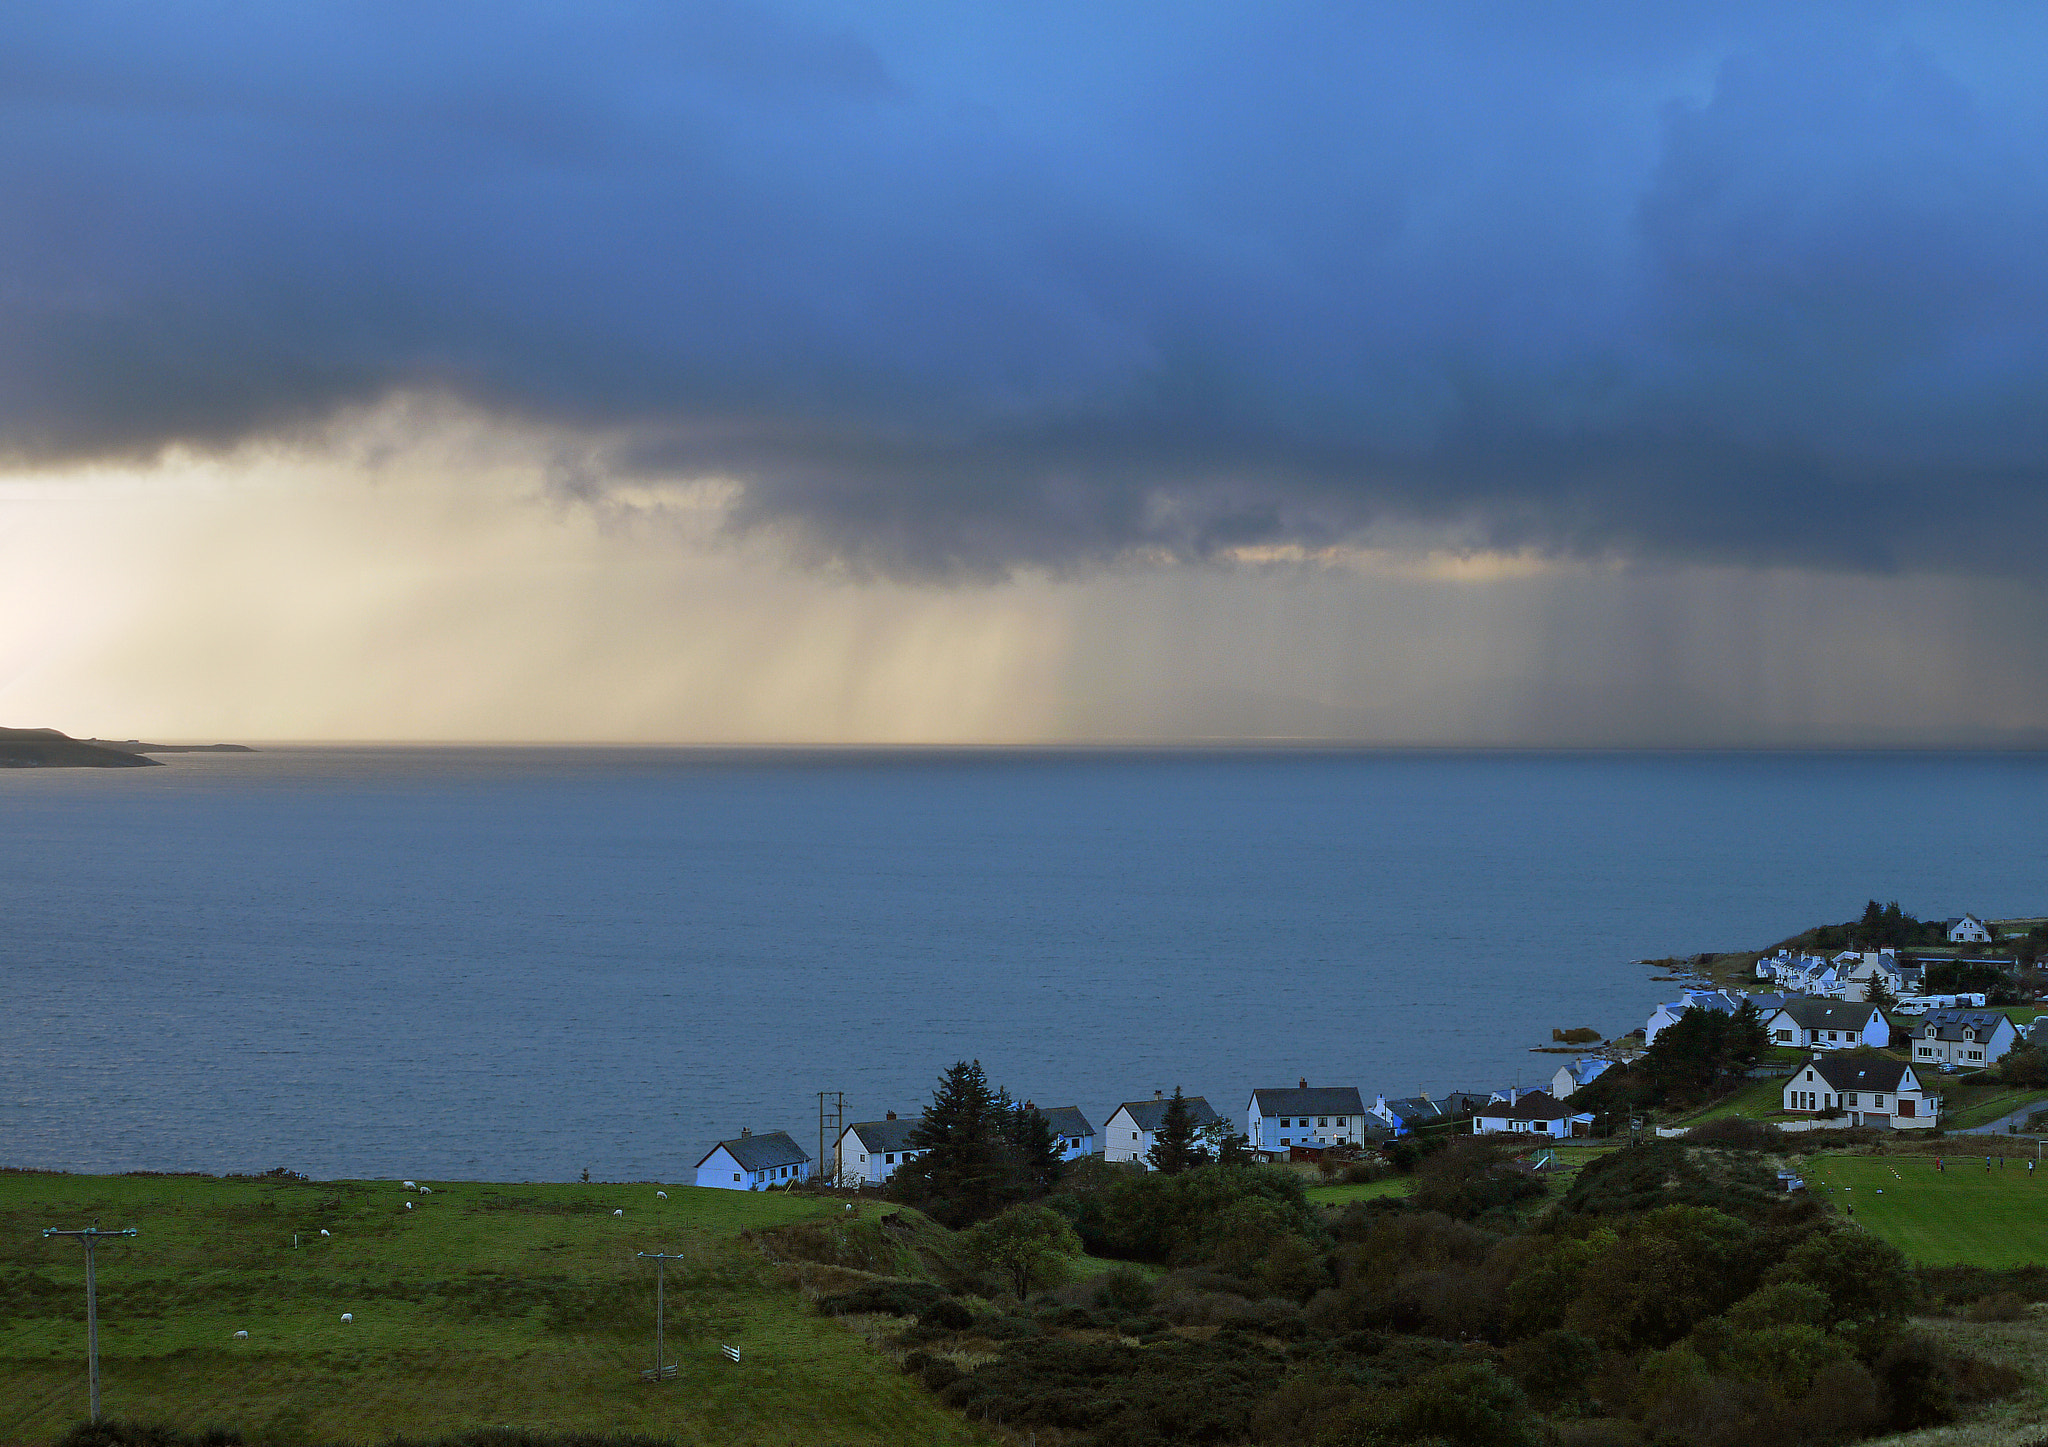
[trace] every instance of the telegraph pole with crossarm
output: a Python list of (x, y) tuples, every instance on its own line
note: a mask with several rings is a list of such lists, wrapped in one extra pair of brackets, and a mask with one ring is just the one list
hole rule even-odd
[(139, 1233), (133, 1228), (103, 1232), (95, 1222), (93, 1226), (79, 1230), (65, 1230), (45, 1228), (43, 1238), (68, 1237), (79, 1239), (84, 1246), (86, 1255), (86, 1286), (88, 1337), (90, 1422), (97, 1424), (100, 1419), (100, 1396), (97, 1333), (95, 1250), (98, 1240), (109, 1237), (135, 1237)]

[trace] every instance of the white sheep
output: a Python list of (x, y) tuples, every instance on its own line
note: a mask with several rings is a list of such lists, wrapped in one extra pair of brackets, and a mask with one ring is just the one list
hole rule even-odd
[(658, 1190), (656, 1193), (658, 1199), (667, 1199), (667, 1195), (665, 1191)]
[(416, 1185), (412, 1180), (407, 1180), (402, 1183), (405, 1188), (410, 1190), (417, 1189)]
[(612, 1213), (614, 1217), (623, 1217), (623, 1209), (615, 1209), (613, 1213)]
[(248, 1340), (249, 1334), (247, 1330), (239, 1330), (234, 1333), (234, 1339), (239, 1340)]
[(420, 1195), (424, 1196), (432, 1193), (430, 1188), (421, 1185), (418, 1189)]
[(409, 1201), (404, 1204), (406, 1209), (411, 1211), (414, 1207), (414, 1203)]
[(343, 1313), (340, 1319), (342, 1323), (349, 1324), (353, 1322), (353, 1317), (352, 1313)]
[(326, 1228), (322, 1228), (319, 1234), (324, 1238), (330, 1237), (330, 1232)]

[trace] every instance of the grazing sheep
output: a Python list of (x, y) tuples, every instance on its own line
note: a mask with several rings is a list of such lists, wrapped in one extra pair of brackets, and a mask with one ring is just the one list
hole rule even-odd
[(239, 1340), (247, 1340), (250, 1334), (245, 1330), (239, 1330), (234, 1333), (234, 1339)]
[(326, 1228), (322, 1228), (319, 1234), (324, 1238), (330, 1237), (330, 1233)]
[(430, 1188), (423, 1186), (418, 1187), (419, 1194), (423, 1196), (432, 1193)]
[(613, 1213), (612, 1213), (614, 1217), (623, 1217), (623, 1209), (615, 1209)]
[(405, 1209), (410, 1210), (414, 1208), (414, 1203), (409, 1201), (404, 1203)]
[(342, 1313), (340, 1320), (345, 1324), (354, 1322), (352, 1313)]
[(665, 1191), (658, 1191), (656, 1193), (658, 1199), (667, 1199), (667, 1195)]
[(415, 1182), (407, 1180), (402, 1183), (405, 1189), (417, 1189)]

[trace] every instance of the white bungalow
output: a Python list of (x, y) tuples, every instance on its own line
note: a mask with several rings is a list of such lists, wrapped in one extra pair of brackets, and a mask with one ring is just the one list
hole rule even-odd
[(1942, 1098), (1925, 1092), (1909, 1064), (1869, 1055), (1815, 1056), (1785, 1082), (1782, 1105), (1786, 1112), (1812, 1114), (1839, 1112), (1853, 1125), (1895, 1129), (1934, 1129), (1939, 1123)]
[(1547, 1092), (1510, 1090), (1478, 1109), (1473, 1118), (1474, 1134), (1536, 1134), (1558, 1139), (1569, 1138), (1572, 1133), (1572, 1113)]
[(1255, 1089), (1247, 1106), (1247, 1135), (1255, 1151), (1266, 1153), (1285, 1152), (1296, 1146), (1360, 1145), (1365, 1141), (1368, 1114), (1356, 1087), (1308, 1087), (1304, 1077), (1297, 1088)]
[[(1121, 1103), (1103, 1128), (1103, 1154), (1107, 1161), (1137, 1161), (1152, 1170), (1148, 1155), (1157, 1142), (1157, 1132), (1164, 1119), (1169, 1100), (1157, 1091), (1152, 1100)], [(1183, 1097), (1196, 1130), (1223, 1121), (1203, 1096)]]
[(834, 1147), (834, 1180), (842, 1186), (878, 1185), (889, 1180), (900, 1166), (921, 1153), (908, 1148), (908, 1138), (919, 1122), (902, 1120), (892, 1110), (883, 1120), (855, 1123), (843, 1129)]
[(1810, 998), (1787, 1000), (1765, 1023), (1773, 1045), (1832, 1050), (1865, 1047), (1882, 1049), (1890, 1044), (1890, 1027), (1881, 1010), (1869, 1004)]
[(739, 1190), (757, 1190), (809, 1180), (811, 1159), (785, 1131), (757, 1135), (744, 1129), (740, 1138), (718, 1142), (696, 1165), (697, 1186)]
[(1039, 1110), (1050, 1126), (1055, 1140), (1055, 1147), (1062, 1161), (1069, 1161), (1093, 1155), (1097, 1149), (1096, 1130), (1077, 1106), (1039, 1108), (1027, 1101), (1027, 1107)]
[(1991, 1010), (1932, 1009), (1909, 1027), (1915, 1064), (1950, 1065), (1967, 1069), (1980, 1068), (2000, 1059), (2019, 1042), (2019, 1033), (2005, 1013)]
[(1947, 922), (1946, 938), (1952, 943), (1993, 943), (1994, 935), (1984, 921), (1968, 914)]

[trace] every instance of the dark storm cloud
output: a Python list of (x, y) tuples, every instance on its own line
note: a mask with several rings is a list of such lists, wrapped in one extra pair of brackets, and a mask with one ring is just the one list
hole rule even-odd
[(2033, 67), (2048, 28), (2028, 9), (1718, 9), (1709, 17), (1623, 6), (997, 10), (765, 7), (67, 7), (0, 17), (0, 443), (19, 460), (65, 460), (288, 434), (399, 389), (447, 390), (491, 411), (609, 439), (604, 468), (641, 475), (727, 474), (745, 483), (739, 522), (788, 527), (823, 553), (912, 574), (1346, 539), (1382, 524), (1531, 549), (1855, 567), (2033, 567), (2048, 465), (2048, 133)]

